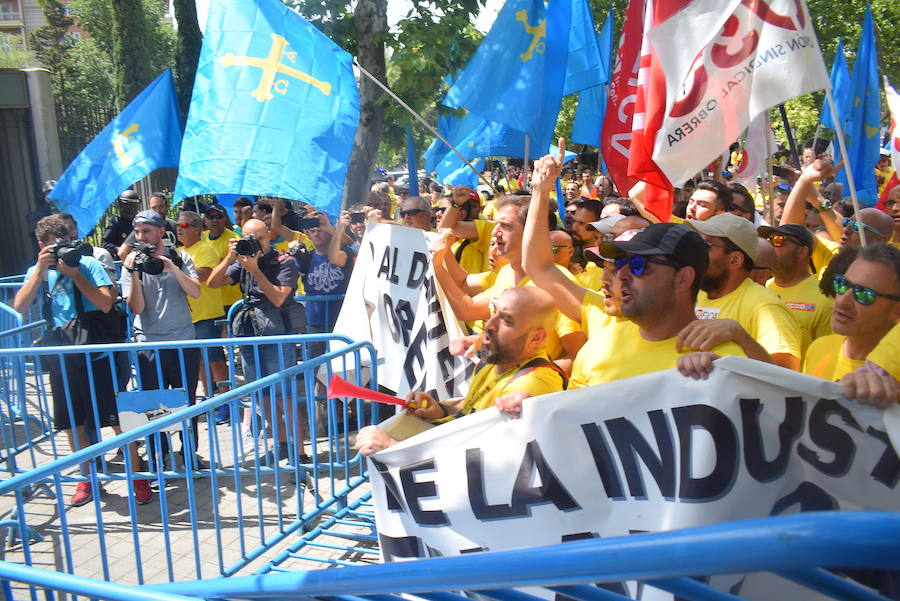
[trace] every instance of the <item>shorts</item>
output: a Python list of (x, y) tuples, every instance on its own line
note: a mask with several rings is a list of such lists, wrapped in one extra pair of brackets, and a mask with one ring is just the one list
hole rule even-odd
[[(267, 344), (263, 345), (244, 345), (240, 346), (245, 383), (250, 383), (262, 378), (282, 371), (296, 364), (296, 347), (292, 344)], [(279, 397), (281, 386), (276, 386)]]
[[(194, 323), (195, 335), (196, 339), (201, 340), (217, 339), (222, 337), (222, 326), (214, 324), (219, 318), (212, 318), (198, 321)], [(200, 348), (201, 358), (205, 358), (208, 354), (209, 361), (225, 361), (224, 349), (220, 346), (208, 346)]]
[(43, 360), (48, 367), (53, 405), (54, 426), (56, 430), (69, 430), (76, 426), (89, 424), (94, 425), (94, 406), (97, 410), (98, 427), (117, 426), (119, 422), (116, 401), (116, 379), (120, 380), (118, 390), (124, 390), (119, 374), (125, 373), (127, 365), (127, 357), (125, 353), (115, 353), (115, 377), (111, 366), (109, 353), (95, 353), (90, 356), (94, 390), (93, 396), (84, 354), (74, 354), (66, 355), (63, 363), (66, 375), (64, 379), (59, 359), (55, 356), (48, 356)]

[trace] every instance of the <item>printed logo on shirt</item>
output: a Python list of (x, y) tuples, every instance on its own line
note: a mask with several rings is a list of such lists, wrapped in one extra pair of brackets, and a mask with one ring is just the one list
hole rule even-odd
[(785, 305), (788, 309), (800, 311), (808, 311), (810, 312), (815, 311), (816, 305), (807, 303), (795, 302), (785, 302)]
[(720, 308), (715, 308), (695, 307), (695, 313), (698, 319), (705, 320), (714, 320), (718, 318), (720, 312)]

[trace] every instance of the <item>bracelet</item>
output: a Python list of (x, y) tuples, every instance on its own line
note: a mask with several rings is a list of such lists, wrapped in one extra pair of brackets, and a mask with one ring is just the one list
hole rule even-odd
[(451, 207), (452, 207), (456, 209), (462, 209), (463, 205), (462, 204), (458, 204), (454, 202), (451, 199), (450, 203)]

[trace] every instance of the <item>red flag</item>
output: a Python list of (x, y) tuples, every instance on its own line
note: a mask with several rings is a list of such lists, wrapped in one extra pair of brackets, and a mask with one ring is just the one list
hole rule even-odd
[(601, 135), (601, 145), (603, 157), (617, 189), (625, 193), (635, 184), (635, 180), (628, 176), (628, 166), (632, 134), (632, 119), (634, 111), (643, 24), (644, 0), (630, 0), (626, 12), (615, 64), (609, 87), (609, 97)]
[(889, 181), (883, 190), (875, 207), (883, 211), (888, 212), (886, 206), (887, 197), (894, 187), (900, 185), (900, 179), (898, 179), (897, 172), (894, 171)]
[(637, 85), (632, 128), (632, 137), (628, 167), (628, 176), (646, 183), (643, 202), (646, 209), (663, 221), (668, 221), (673, 203), (673, 185), (652, 158), (656, 135), (662, 123), (665, 111), (666, 95), (666, 82), (662, 69), (653, 52), (647, 34), (660, 18), (659, 11), (664, 8), (668, 8), (665, 3), (658, 0), (646, 0)]

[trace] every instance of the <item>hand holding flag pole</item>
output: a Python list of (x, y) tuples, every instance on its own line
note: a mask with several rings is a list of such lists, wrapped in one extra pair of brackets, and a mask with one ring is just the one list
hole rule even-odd
[(423, 125), (430, 133), (439, 139), (445, 144), (473, 171), (477, 174), (478, 178), (486, 184), (496, 197), (500, 194), (493, 186), (473, 164), (468, 160), (443, 136), (436, 130), (422, 117), (383, 83), (375, 77), (359, 64), (358, 60), (354, 58), (353, 63), (361, 72), (386, 93), (397, 102)]

